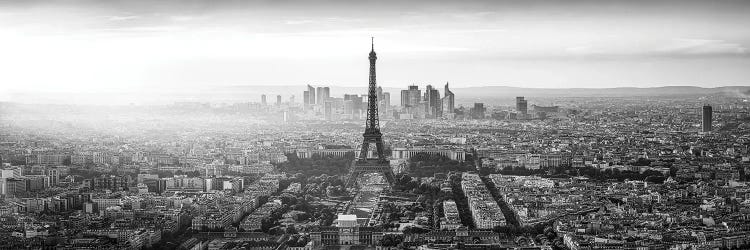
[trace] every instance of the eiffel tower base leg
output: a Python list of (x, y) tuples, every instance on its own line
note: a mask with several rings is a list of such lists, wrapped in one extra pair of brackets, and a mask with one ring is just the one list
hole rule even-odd
[(367, 161), (363, 161), (355, 160), (352, 164), (347, 182), (345, 187), (350, 188), (355, 186), (358, 178), (363, 174), (368, 173), (381, 173), (391, 187), (395, 182), (395, 178), (389, 163), (386, 160), (386, 162), (375, 160)]

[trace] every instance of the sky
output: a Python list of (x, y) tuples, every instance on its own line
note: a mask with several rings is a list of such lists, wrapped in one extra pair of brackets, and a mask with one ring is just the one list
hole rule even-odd
[(375, 49), (378, 54), (378, 84), (388, 87), (404, 87), (410, 84), (440, 84), (449, 81), (454, 88), (488, 85), (545, 88), (565, 88), (642, 87), (684, 85), (707, 87), (750, 85), (750, 1), (631, 0), (559, 1), (520, 0), (466, 1), (425, 0), (403, 1), (317, 1), (271, 0), (267, 1), (193, 0), (112, 0), (0, 1), (0, 100), (12, 97), (14, 93), (34, 91), (77, 92), (198, 88), (244, 85), (298, 85), (367, 86), (370, 37), (375, 37)]

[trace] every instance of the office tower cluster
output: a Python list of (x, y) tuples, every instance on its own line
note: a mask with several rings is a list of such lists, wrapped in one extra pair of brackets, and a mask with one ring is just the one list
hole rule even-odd
[(401, 90), (401, 111), (398, 117), (400, 119), (425, 118), (431, 119), (444, 118), (453, 118), (455, 113), (455, 95), (450, 91), (448, 82), (446, 83), (444, 89), (444, 96), (441, 98), (439, 90), (435, 88), (431, 85), (427, 85), (423, 95), (418, 86), (414, 85), (409, 86), (406, 90)]
[[(264, 107), (268, 106), (267, 94), (262, 94), (261, 97), (261, 106)], [(282, 106), (282, 95), (277, 95), (275, 105), (279, 107)], [(294, 96), (291, 96), (290, 100), (290, 104), (292, 104), (294, 101)]]
[(498, 120), (529, 120), (540, 119), (542, 120), (560, 113), (560, 107), (552, 105), (548, 106), (531, 105), (531, 109), (529, 109), (528, 100), (523, 96), (516, 96), (514, 106), (506, 107), (493, 107), (489, 112), (483, 103), (475, 103), (473, 108), (470, 109), (466, 117), (470, 117), (474, 119), (479, 119), (490, 118)]
[(303, 104), (305, 109), (312, 109), (316, 105), (320, 106), (324, 106), (326, 102), (330, 99), (330, 87), (314, 87), (310, 85), (307, 85), (307, 90), (303, 92)]
[(356, 115), (358, 116), (362, 111), (364, 107), (364, 103), (363, 98), (365, 96), (360, 96), (356, 94), (345, 94), (343, 100), (343, 114), (348, 115)]
[[(314, 87), (307, 84), (307, 89), (303, 93), (303, 116), (313, 119), (338, 120), (343, 119), (359, 119), (364, 118), (367, 108), (365, 104), (368, 102), (368, 94), (344, 94), (343, 97), (335, 97), (331, 96), (330, 87)], [(376, 91), (378, 106), (381, 114), (385, 116), (390, 109), (390, 93), (382, 90), (379, 86)]]
[(314, 109), (319, 106), (320, 107), (324, 107), (326, 102), (330, 101), (330, 87), (314, 87), (310, 85), (307, 85), (307, 90), (303, 92), (303, 105), (305, 110), (310, 110)]
[(418, 110), (421, 103), (421, 91), (417, 85), (412, 85), (407, 87), (409, 88), (401, 91), (401, 103), (402, 113), (403, 113), (401, 118), (406, 118), (406, 116), (412, 116), (417, 113), (417, 109)]
[[(400, 105), (391, 105), (391, 95), (381, 87), (375, 87), (376, 104), (379, 116), (384, 119), (483, 119), (518, 120), (546, 119), (550, 116), (560, 112), (560, 106), (549, 106), (529, 105), (528, 100), (523, 96), (516, 96), (514, 105), (506, 108), (488, 107), (482, 102), (474, 103), (467, 107), (456, 107), (455, 95), (450, 88), (450, 84), (446, 82), (441, 91), (433, 85), (426, 85), (423, 90), (417, 85), (411, 85), (401, 91), (400, 100)], [(282, 96), (277, 94), (275, 106), (283, 109), (284, 117), (307, 120), (358, 120), (366, 117), (370, 95), (366, 93), (362, 94), (344, 94), (339, 97), (332, 96), (330, 87), (307, 85), (301, 105), (293, 103), (295, 96), (291, 96), (288, 103), (282, 103)], [(708, 115), (704, 106), (704, 119), (702, 131), (711, 131), (710, 119), (710, 106), (708, 106)], [(261, 106), (267, 106), (267, 98), (265, 94), (261, 96)]]

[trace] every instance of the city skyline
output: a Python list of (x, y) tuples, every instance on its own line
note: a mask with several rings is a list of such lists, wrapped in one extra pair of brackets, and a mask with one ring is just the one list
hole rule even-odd
[(362, 2), (349, 4), (336, 1), (290, 2), (283, 3), (219, 1), (209, 4), (205, 2), (137, 1), (101, 3), (89, 1), (48, 2), (44, 1), (0, 2), (1, 37), (6, 45), (0, 50), (5, 56), (0, 63), (7, 71), (1, 76), (0, 99), (6, 100), (19, 92), (99, 92), (169, 90), (247, 85), (301, 85), (313, 82), (326, 82), (333, 86), (361, 86), (367, 62), (357, 56), (370, 36), (378, 37), (380, 50), (388, 53), (381, 71), (381, 87), (399, 87), (414, 83), (438, 84), (448, 81), (456, 88), (486, 86), (508, 86), (542, 88), (583, 87), (589, 88), (677, 86), (741, 86), (750, 84), (748, 48), (750, 33), (744, 28), (750, 3), (740, 1), (655, 1), (645, 4), (614, 0), (602, 3), (587, 1), (554, 2), (538, 1), (476, 1), (460, 4), (441, 1), (375, 4)]
[[(259, 249), (296, 250), (339, 249), (412, 250), (489, 249), (572, 250), (601, 249), (750, 249), (750, 87), (701, 88), (689, 87), (581, 89), (547, 89), (496, 87), (452, 88), (451, 82), (410, 85), (394, 90), (378, 86), (376, 44), (370, 42), (367, 92), (312, 83), (290, 89), (238, 86), (210, 90), (190, 88), (171, 93), (153, 90), (148, 94), (132, 92), (146, 99), (158, 98), (168, 105), (43, 105), (0, 101), (0, 246), (4, 249), (167, 249), (172, 250)], [(90, 92), (98, 98), (111, 98), (113, 93)], [(216, 102), (218, 96), (238, 98), (231, 102)], [(403, 102), (392, 103), (391, 91)], [(60, 95), (70, 100), (82, 96)]]
[[(236, 103), (262, 103), (262, 96), (282, 95), (285, 101), (291, 101), (296, 96), (295, 102), (304, 103), (304, 90), (307, 85), (324, 86), (331, 88), (330, 97), (340, 97), (348, 95), (361, 95), (366, 93), (366, 87), (356, 87), (338, 86), (322, 82), (305, 84), (272, 86), (264, 85), (234, 86), (203, 88), (192, 88), (175, 90), (155, 89), (148, 91), (60, 91), (18, 92), (0, 93), (0, 102), (27, 104), (49, 104), (111, 106), (132, 105), (166, 105), (182, 102), (193, 102), (210, 103), (216, 105), (226, 105)], [(511, 103), (516, 96), (529, 96), (546, 98), (565, 97), (633, 97), (675, 95), (688, 96), (696, 96), (716, 94), (732, 96), (750, 100), (750, 86), (732, 86), (713, 88), (705, 88), (690, 86), (673, 86), (642, 88), (629, 87), (613, 88), (532, 88), (497, 86), (490, 86), (457, 88), (451, 82), (451, 91), (458, 93), (458, 100), (453, 102), (457, 104), (470, 104), (470, 102), (480, 100), (492, 103), (502, 102)], [(382, 88), (387, 92), (398, 93), (390, 96), (389, 102), (394, 105), (401, 105), (400, 92), (410, 86), (425, 87), (431, 83), (414, 83), (402, 86)], [(433, 83), (438, 86), (444, 83)]]

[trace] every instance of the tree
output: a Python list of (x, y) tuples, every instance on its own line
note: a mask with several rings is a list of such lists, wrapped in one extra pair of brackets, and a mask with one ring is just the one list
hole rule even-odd
[(419, 227), (411, 226), (405, 227), (403, 232), (406, 234), (421, 234), (428, 233), (430, 230)]
[(554, 230), (551, 226), (546, 226), (543, 231), (545, 236), (550, 240), (552, 240), (557, 237), (557, 235)]
[(404, 238), (403, 239), (403, 235), (389, 234), (385, 234), (387, 235), (383, 235), (383, 236), (378, 243), (378, 245), (386, 247), (395, 247), (402, 243)]
[(295, 225), (291, 225), (286, 228), (286, 233), (289, 234), (297, 234), (297, 231), (295, 227), (293, 226)]
[(659, 176), (652, 175), (650, 176), (649, 176), (644, 179), (647, 182), (658, 183), (662, 183), (666, 180), (665, 179), (663, 176), (659, 175)]

